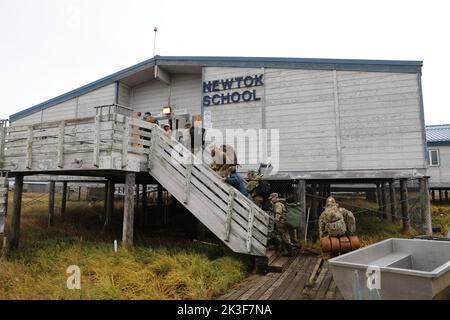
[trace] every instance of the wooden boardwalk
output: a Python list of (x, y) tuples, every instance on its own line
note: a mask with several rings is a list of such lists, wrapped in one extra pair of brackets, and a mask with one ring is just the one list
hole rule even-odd
[(307, 254), (302, 254), (290, 259), (283, 267), (283, 272), (270, 272), (265, 275), (253, 275), (224, 295), (217, 298), (220, 300), (342, 300), (343, 298), (333, 280), (331, 271), (329, 270), (327, 262), (318, 256)]

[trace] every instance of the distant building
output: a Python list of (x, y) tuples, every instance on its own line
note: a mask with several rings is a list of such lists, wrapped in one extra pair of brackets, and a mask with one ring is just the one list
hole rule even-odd
[(426, 126), (426, 133), (428, 150), (429, 166), (428, 173), (430, 177), (430, 187), (436, 189), (450, 189), (450, 124), (445, 124), (441, 125), (432, 125)]

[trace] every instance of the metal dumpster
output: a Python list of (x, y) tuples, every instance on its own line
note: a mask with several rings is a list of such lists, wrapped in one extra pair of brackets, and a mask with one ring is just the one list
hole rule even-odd
[[(345, 300), (358, 299), (373, 299), (377, 297), (384, 300), (405, 299), (450, 299), (450, 242), (442, 241), (411, 239), (400, 239), (392, 238), (334, 258), (328, 261), (333, 274), (333, 277)], [(376, 275), (378, 282), (374, 281), (374, 270), (377, 270)]]

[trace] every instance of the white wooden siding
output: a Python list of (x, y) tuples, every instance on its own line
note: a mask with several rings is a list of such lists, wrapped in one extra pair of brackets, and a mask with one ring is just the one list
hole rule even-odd
[(205, 68), (205, 81), (257, 74), (264, 72), (264, 87), (257, 88), (258, 94), (263, 99), (255, 103), (244, 103), (206, 107), (205, 110), (211, 110), (213, 127), (217, 129), (236, 128), (258, 128), (279, 129), (280, 136), (280, 171), (327, 171), (389, 169), (426, 169), (422, 131), (418, 83), (416, 74), (319, 70), (271, 69), (217, 68)]
[(110, 104), (114, 103), (115, 93), (115, 84), (111, 84), (88, 93), (61, 103), (46, 109), (37, 112), (13, 122), (14, 125), (19, 125), (36, 124), (42, 122), (65, 120), (70, 119), (87, 117), (95, 115), (95, 111), (94, 107), (99, 105)]
[(150, 112), (153, 114), (159, 114), (164, 106), (171, 105), (174, 110), (185, 110), (192, 115), (197, 115), (201, 114), (201, 75), (183, 75), (173, 74), (171, 77), (171, 85), (167, 85), (161, 81), (153, 80), (137, 86), (131, 89), (130, 106), (137, 112)]
[(375, 73), (361, 72), (339, 71), (337, 75), (341, 133), (342, 161), (343, 170), (368, 169), (372, 168), (381, 169), (414, 168), (425, 168), (420, 111), (418, 83), (416, 74)]
[(129, 107), (130, 105), (130, 88), (127, 86), (121, 83), (120, 82), (119, 89), (119, 99), (118, 104), (124, 106)]

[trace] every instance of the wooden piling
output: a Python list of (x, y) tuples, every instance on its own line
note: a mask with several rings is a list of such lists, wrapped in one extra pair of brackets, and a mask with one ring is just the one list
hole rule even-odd
[(126, 173), (125, 190), (124, 209), (123, 222), (123, 226), (122, 243), (126, 249), (131, 249), (133, 246), (134, 209), (135, 206), (134, 195), (134, 187), (136, 183), (136, 175), (133, 171), (133, 173)]
[(108, 184), (107, 201), (107, 207), (104, 224), (104, 227), (107, 228), (111, 225), (111, 222), (114, 209), (114, 201), (115, 185), (113, 180), (109, 180), (107, 186)]
[(422, 231), (428, 235), (432, 236), (431, 209), (429, 195), (429, 186), (428, 177), (424, 177), (419, 180), (419, 186), (421, 214), (421, 219)]
[(145, 182), (142, 186), (143, 191), (142, 189), (141, 206), (142, 206), (141, 211), (141, 217), (140, 222), (142, 230), (145, 226), (145, 218), (147, 214), (147, 185)]
[(54, 224), (54, 218), (55, 198), (55, 181), (50, 181), (49, 184), (49, 191), (48, 210), (48, 227), (52, 227)]
[(382, 205), (381, 209), (382, 214), (382, 218), (385, 220), (387, 220), (387, 206), (388, 202), (387, 199), (386, 184), (387, 183), (383, 182), (381, 184), (381, 191)]
[(78, 189), (78, 201), (81, 201), (81, 185)]
[(392, 222), (396, 222), (398, 219), (397, 215), (397, 211), (395, 189), (395, 182), (390, 180), (389, 185), (390, 202), (391, 218)]
[(432, 198), (432, 202), (435, 202), (435, 191), (433, 188), (431, 191)]
[(306, 217), (307, 213), (306, 204), (306, 181), (304, 180), (299, 180), (297, 184), (296, 185), (296, 195), (295, 197), (297, 202), (300, 209), (300, 221), (298, 231), (299, 237), (302, 238), (304, 237), (306, 226)]
[(18, 248), (19, 244), (20, 232), (21, 205), (22, 201), (23, 185), (23, 175), (16, 175), (15, 178), (14, 192), (13, 201), (13, 209), (11, 229), (11, 234), (9, 244), (9, 248)]
[(407, 184), (407, 180), (403, 179), (401, 180), (400, 181), (400, 190), (401, 210), (403, 226), (403, 231), (408, 231), (410, 227), (409, 214), (409, 206), (408, 197)]
[(381, 191), (380, 183), (378, 181), (376, 184), (376, 199), (378, 206), (379, 213), (380, 212), (384, 211), (383, 210), (382, 200)]
[(63, 182), (62, 191), (61, 208), (61, 216), (64, 217), (66, 213), (67, 194), (68, 183), (65, 180), (65, 182)]
[(446, 188), (445, 193), (445, 202), (449, 203), (447, 202), (449, 202), (448, 191)]

